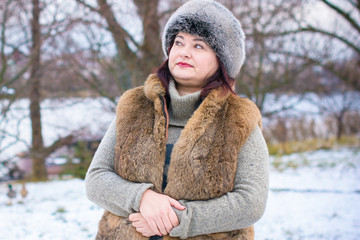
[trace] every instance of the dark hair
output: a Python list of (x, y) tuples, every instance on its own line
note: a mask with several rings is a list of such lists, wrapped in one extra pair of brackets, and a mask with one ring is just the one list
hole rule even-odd
[[(213, 76), (207, 79), (205, 85), (202, 90), (200, 94), (200, 98), (203, 100), (210, 92), (213, 89), (220, 87), (222, 87), (223, 91), (223, 95), (230, 91), (232, 94), (236, 94), (232, 88), (235, 82), (235, 80), (234, 79), (229, 77), (223, 64), (219, 59), (217, 56), (217, 60), (219, 65), (218, 69)], [(167, 60), (163, 62), (161, 66), (154, 71), (157, 75), (162, 84), (166, 91), (166, 94), (168, 97), (169, 93), (169, 84), (171, 76), (171, 74), (168, 65), (169, 59), (167, 59)]]

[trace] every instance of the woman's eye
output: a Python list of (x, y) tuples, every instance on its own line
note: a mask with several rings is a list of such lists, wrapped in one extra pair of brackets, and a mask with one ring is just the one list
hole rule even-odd
[(195, 44), (195, 48), (199, 49), (203, 49), (203, 46), (199, 44)]
[(175, 45), (178, 46), (182, 45), (183, 44), (179, 41), (175, 41)]

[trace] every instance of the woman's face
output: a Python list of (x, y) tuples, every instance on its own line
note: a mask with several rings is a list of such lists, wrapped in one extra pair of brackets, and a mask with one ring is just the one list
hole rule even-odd
[(181, 32), (176, 36), (172, 47), (169, 54), (169, 69), (173, 77), (177, 84), (177, 89), (180, 95), (183, 95), (195, 92), (201, 90), (204, 85), (206, 79), (210, 78), (217, 70), (219, 66), (215, 52), (211, 49), (205, 41), (200, 37)]

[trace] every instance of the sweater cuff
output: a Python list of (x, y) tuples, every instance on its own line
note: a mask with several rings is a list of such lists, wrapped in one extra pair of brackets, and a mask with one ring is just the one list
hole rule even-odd
[(186, 207), (187, 208), (184, 210), (179, 210), (175, 208), (173, 208), (177, 216), (180, 223), (177, 227), (175, 227), (170, 231), (169, 235), (172, 237), (178, 237), (182, 239), (186, 239), (188, 237), (186, 229), (191, 229), (190, 222), (190, 218), (183, 219), (183, 216), (189, 215), (187, 206), (186, 206), (186, 202), (188, 201), (183, 200), (179, 200), (179, 201), (182, 205)]
[(133, 209), (135, 212), (139, 212), (140, 204), (142, 197), (145, 191), (153, 187), (155, 185), (148, 183), (143, 183), (141, 187), (139, 188), (137, 196), (135, 197), (135, 201), (133, 205)]

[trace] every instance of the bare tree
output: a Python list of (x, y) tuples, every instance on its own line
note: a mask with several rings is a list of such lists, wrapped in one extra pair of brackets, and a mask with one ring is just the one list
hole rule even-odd
[[(25, 37), (20, 41), (14, 42), (13, 39), (15, 33), (21, 31), (21, 24), (13, 24), (16, 23), (21, 22), (21, 17), (17, 14), (22, 5), (17, 1), (8, 0), (0, 2), (0, 16), (1, 26), (0, 53), (1, 55), (0, 60), (1, 64), (0, 69), (0, 113), (1, 111), (0, 120), (0, 154), (12, 147), (17, 143), (21, 142), (27, 146), (26, 141), (20, 137), (19, 125), (25, 118), (23, 115), (15, 126), (11, 124), (9, 117), (9, 111), (18, 97), (21, 97), (26, 90), (27, 85), (24, 76), (28, 70), (30, 65), (26, 55), (23, 51), (23, 49), (28, 42)], [(13, 128), (9, 131), (10, 124)], [(3, 156), (1, 160), (5, 160)]]
[[(97, 6), (92, 6), (83, 0), (75, 0), (80, 4), (100, 16), (106, 23), (106, 29), (110, 32), (115, 44), (117, 53), (118, 66), (126, 70), (122, 72), (131, 79), (131, 87), (142, 85), (145, 80), (147, 75), (152, 71), (154, 67), (159, 65), (162, 60), (162, 56), (160, 36), (160, 26), (159, 24), (161, 15), (158, 11), (159, 0), (148, 1), (138, 0), (133, 2), (136, 8), (136, 12), (133, 14), (132, 19), (137, 17), (141, 19), (142, 29), (142, 41), (135, 40), (135, 37), (128, 32), (124, 26), (119, 20), (121, 13), (120, 14), (114, 11), (113, 3), (111, 3), (107, 0), (96, 0)], [(124, 14), (129, 14), (125, 12)]]
[[(290, 91), (296, 83), (304, 78), (304, 73), (310, 65), (294, 57), (285, 56), (280, 52), (285, 48), (295, 48), (292, 38), (285, 36), (274, 36), (272, 33), (278, 29), (287, 29), (294, 24), (293, 16), (303, 8), (301, 2), (293, 0), (291, 1), (272, 1), (268, 0), (264, 1), (245, 1), (233, 0), (231, 1), (223, 1), (232, 11), (241, 22), (246, 35), (246, 60), (239, 75), (236, 80), (236, 88), (238, 92), (244, 94), (255, 102), (264, 115), (270, 115), (276, 112), (265, 112), (264, 105), (268, 94), (272, 93)], [(278, 108), (277, 112), (283, 110)]]
[(45, 164), (45, 160), (42, 153), (44, 146), (43, 141), (41, 119), (40, 104), (41, 100), (40, 91), (40, 80), (41, 66), (40, 62), (41, 40), (42, 42), (41, 36), (40, 15), (41, 11), (40, 6), (38, 0), (32, 0), (32, 19), (31, 24), (32, 36), (31, 59), (32, 59), (30, 76), (29, 80), (30, 86), (30, 115), (32, 131), (32, 149), (31, 149), (33, 165), (33, 176), (41, 180), (47, 179), (47, 176)]
[[(336, 138), (339, 140), (342, 136), (344, 134), (346, 116), (353, 113), (360, 113), (359, 101), (360, 103), (360, 96), (359, 92), (349, 90), (349, 87), (342, 82), (342, 84), (336, 83), (336, 81), (332, 81), (330, 85), (328, 82), (327, 89), (317, 94), (317, 97), (314, 99), (307, 99), (319, 108), (320, 114), (324, 117), (328, 116), (332, 118), (336, 123)], [(326, 77), (329, 78), (329, 76)]]
[[(44, 80), (48, 81), (52, 81), (45, 68), (58, 61), (57, 52), (64, 50), (57, 47), (52, 47), (57, 40), (61, 38), (61, 34), (68, 31), (77, 21), (77, 19), (57, 19), (59, 12), (49, 14), (49, 10), (48, 6), (51, 4), (52, 10), (59, 11), (57, 2), (43, 2), (38, 0), (26, 1), (2, 1), (4, 8), (1, 8), (2, 25), (1, 34), (1, 66), (0, 87), (15, 88), (15, 93), (9, 97), (1, 93), (1, 98), (6, 97), (7, 101), (1, 101), (2, 110), (1, 123), (6, 123), (10, 121), (7, 114), (11, 104), (19, 97), (28, 97), (30, 102), (29, 107), (30, 116), (26, 116), (19, 120), (19, 124), (25, 117), (30, 119), (31, 123), (31, 132), (32, 140), (29, 149), (33, 164), (33, 178), (39, 180), (43, 180), (47, 179), (45, 163), (46, 158), (53, 152), (60, 147), (70, 143), (72, 139), (72, 135), (61, 137), (49, 145), (45, 147), (42, 130), (41, 103), (43, 99), (44, 87)], [(10, 137), (14, 140), (9, 146), (20, 142), (24, 142), (26, 146), (28, 142), (13, 133), (1, 131), (1, 137)], [(41, 25), (44, 20), (47, 24)], [(1, 148), (3, 151), (4, 147), (2, 144)], [(46, 16), (41, 17), (45, 12)]]
[(42, 131), (40, 104), (41, 102), (41, 76), (42, 72), (41, 57), (41, 48), (43, 40), (42, 37), (40, 19), (41, 9), (39, 0), (32, 0), (32, 15), (31, 26), (32, 44), (30, 53), (31, 55), (31, 66), (29, 82), (30, 88), (30, 114), (32, 134), (32, 142), (31, 155), (33, 170), (33, 178), (40, 180), (47, 180), (47, 175), (45, 163), (46, 157), (55, 150), (60, 147), (71, 142), (72, 138), (72, 135), (59, 139), (46, 148), (44, 145)]
[[(354, 63), (354, 58), (358, 69), (360, 65), (359, 59), (360, 55), (360, 47), (359, 43), (360, 35), (360, 20), (359, 16), (360, 12), (360, 2), (351, 0), (342, 1), (314, 0), (307, 1), (310, 6), (314, 4), (321, 3), (325, 9), (327, 8), (334, 16), (334, 22), (328, 21), (330, 23), (327, 27), (317, 25), (309, 21), (307, 16), (294, 16), (297, 22), (297, 26), (293, 29), (280, 31), (273, 34), (278, 36), (293, 35), (307, 35), (309, 40), (308, 48), (306, 52), (289, 53), (288, 55), (299, 57), (310, 63), (320, 66), (331, 73), (349, 86), (357, 91), (360, 91), (360, 84), (358, 78), (354, 78), (352, 73), (342, 69), (337, 68), (337, 62), (350, 63)], [(316, 39), (323, 42), (322, 46), (317, 46), (311, 45), (315, 38)]]

